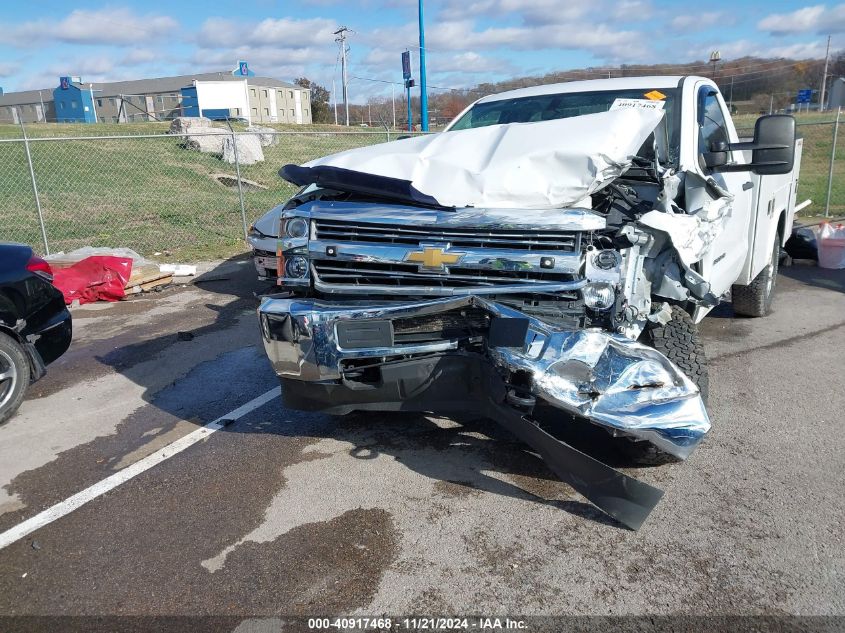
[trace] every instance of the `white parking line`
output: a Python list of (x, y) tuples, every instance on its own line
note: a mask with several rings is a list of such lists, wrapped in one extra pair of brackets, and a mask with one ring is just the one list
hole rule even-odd
[(280, 395), (280, 388), (276, 387), (253, 399), (232, 411), (214, 420), (120, 471), (0, 534), (0, 549), (5, 548), (38, 529), (70, 513), (76, 509), (195, 444), (195, 443), (208, 437), (228, 424), (246, 415)]

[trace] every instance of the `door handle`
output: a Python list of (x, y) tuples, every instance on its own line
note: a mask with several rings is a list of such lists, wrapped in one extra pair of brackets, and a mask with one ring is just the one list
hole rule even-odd
[(742, 188), (744, 192), (753, 188), (753, 183), (752, 181), (748, 181), (744, 183), (743, 182)]

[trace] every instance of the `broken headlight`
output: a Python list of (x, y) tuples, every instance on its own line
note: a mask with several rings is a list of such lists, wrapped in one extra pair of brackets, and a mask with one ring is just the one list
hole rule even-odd
[(285, 233), (288, 237), (295, 238), (303, 238), (308, 237), (309, 229), (308, 221), (304, 218), (300, 217), (294, 217), (285, 221)]
[(614, 305), (615, 299), (615, 292), (614, 288), (611, 284), (603, 282), (594, 282), (586, 285), (582, 288), (583, 299), (586, 307), (593, 310), (605, 310), (610, 308)]

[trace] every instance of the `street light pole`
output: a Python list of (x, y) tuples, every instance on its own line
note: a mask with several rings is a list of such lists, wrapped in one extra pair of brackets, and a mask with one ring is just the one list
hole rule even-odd
[(420, 79), (421, 101), (421, 128), (423, 132), (429, 131), (428, 114), (427, 86), (426, 73), (425, 49), (424, 28), (424, 23), (423, 0), (418, 0), (419, 28), (420, 64)]

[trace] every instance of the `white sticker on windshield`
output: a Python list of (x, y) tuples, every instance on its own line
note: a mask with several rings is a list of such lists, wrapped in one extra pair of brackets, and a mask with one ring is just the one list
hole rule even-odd
[(616, 98), (610, 107), (610, 111), (626, 108), (634, 108), (650, 110), (662, 110), (665, 102), (646, 99)]

